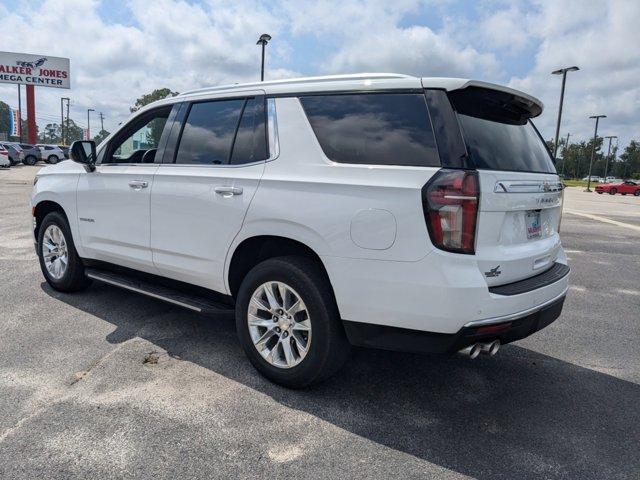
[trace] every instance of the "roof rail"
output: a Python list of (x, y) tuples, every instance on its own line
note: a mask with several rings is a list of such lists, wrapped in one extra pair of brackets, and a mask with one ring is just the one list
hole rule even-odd
[(288, 79), (283, 79), (258, 82), (243, 83), (231, 84), (201, 88), (187, 91), (180, 94), (179, 96), (222, 91), (227, 90), (250, 88), (258, 88), (262, 86), (279, 85), (329, 82), (338, 81), (360, 80), (367, 79), (383, 79), (406, 78), (411, 78), (411, 76), (402, 74), (388, 73), (360, 73), (358, 74), (330, 75), (326, 76), (304, 77)]

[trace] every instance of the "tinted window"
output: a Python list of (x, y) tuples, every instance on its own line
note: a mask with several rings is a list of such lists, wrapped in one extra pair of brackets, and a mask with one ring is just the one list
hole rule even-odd
[(324, 152), (331, 160), (343, 163), (417, 166), (440, 166), (433, 132), (423, 94), (352, 94), (341, 95), (308, 96), (300, 98), (313, 129)]
[(185, 164), (223, 164), (228, 162), (234, 137), (242, 109), (245, 102), (243, 99), (196, 103), (192, 105), (185, 123), (178, 149), (176, 163)]
[(247, 100), (237, 132), (233, 147), (233, 151), (230, 163), (235, 164), (249, 163), (267, 159), (267, 151), (265, 121), (264, 102), (264, 98), (259, 97)]
[(166, 106), (146, 113), (134, 119), (121, 130), (110, 144), (108, 148), (109, 153), (102, 159), (102, 163), (154, 163), (155, 158), (155, 154), (165, 127), (169, 114), (171, 110), (171, 106)]
[(549, 154), (544, 143), (531, 123), (523, 125), (508, 124), (465, 115), (458, 115), (469, 154), (476, 167), (482, 169), (555, 173), (555, 169)]

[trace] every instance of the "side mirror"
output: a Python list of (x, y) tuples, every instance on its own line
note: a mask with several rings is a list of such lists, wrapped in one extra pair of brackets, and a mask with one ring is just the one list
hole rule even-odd
[(70, 155), (71, 159), (76, 162), (85, 165), (88, 171), (94, 171), (95, 167), (94, 165), (97, 158), (96, 151), (96, 146), (94, 141), (76, 141), (71, 144)]

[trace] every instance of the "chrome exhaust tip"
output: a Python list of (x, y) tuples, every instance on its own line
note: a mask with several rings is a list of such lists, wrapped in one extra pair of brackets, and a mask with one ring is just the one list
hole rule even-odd
[(500, 344), (501, 345), (499, 340), (495, 340), (493, 341), (488, 343), (484, 343), (480, 344), (481, 348), (481, 352), (490, 356), (495, 356), (498, 352), (500, 348)]
[(480, 354), (482, 349), (480, 344), (476, 343), (468, 346), (458, 351), (458, 353), (464, 356), (466, 356), (470, 359), (475, 359)]

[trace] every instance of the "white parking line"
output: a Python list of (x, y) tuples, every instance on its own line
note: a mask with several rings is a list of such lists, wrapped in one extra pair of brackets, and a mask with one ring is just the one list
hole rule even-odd
[(605, 223), (607, 223), (626, 228), (634, 230), (640, 232), (640, 226), (617, 221), (613, 220), (603, 217), (595, 215), (569, 210), (564, 210), (565, 213), (567, 213), (587, 218)]

